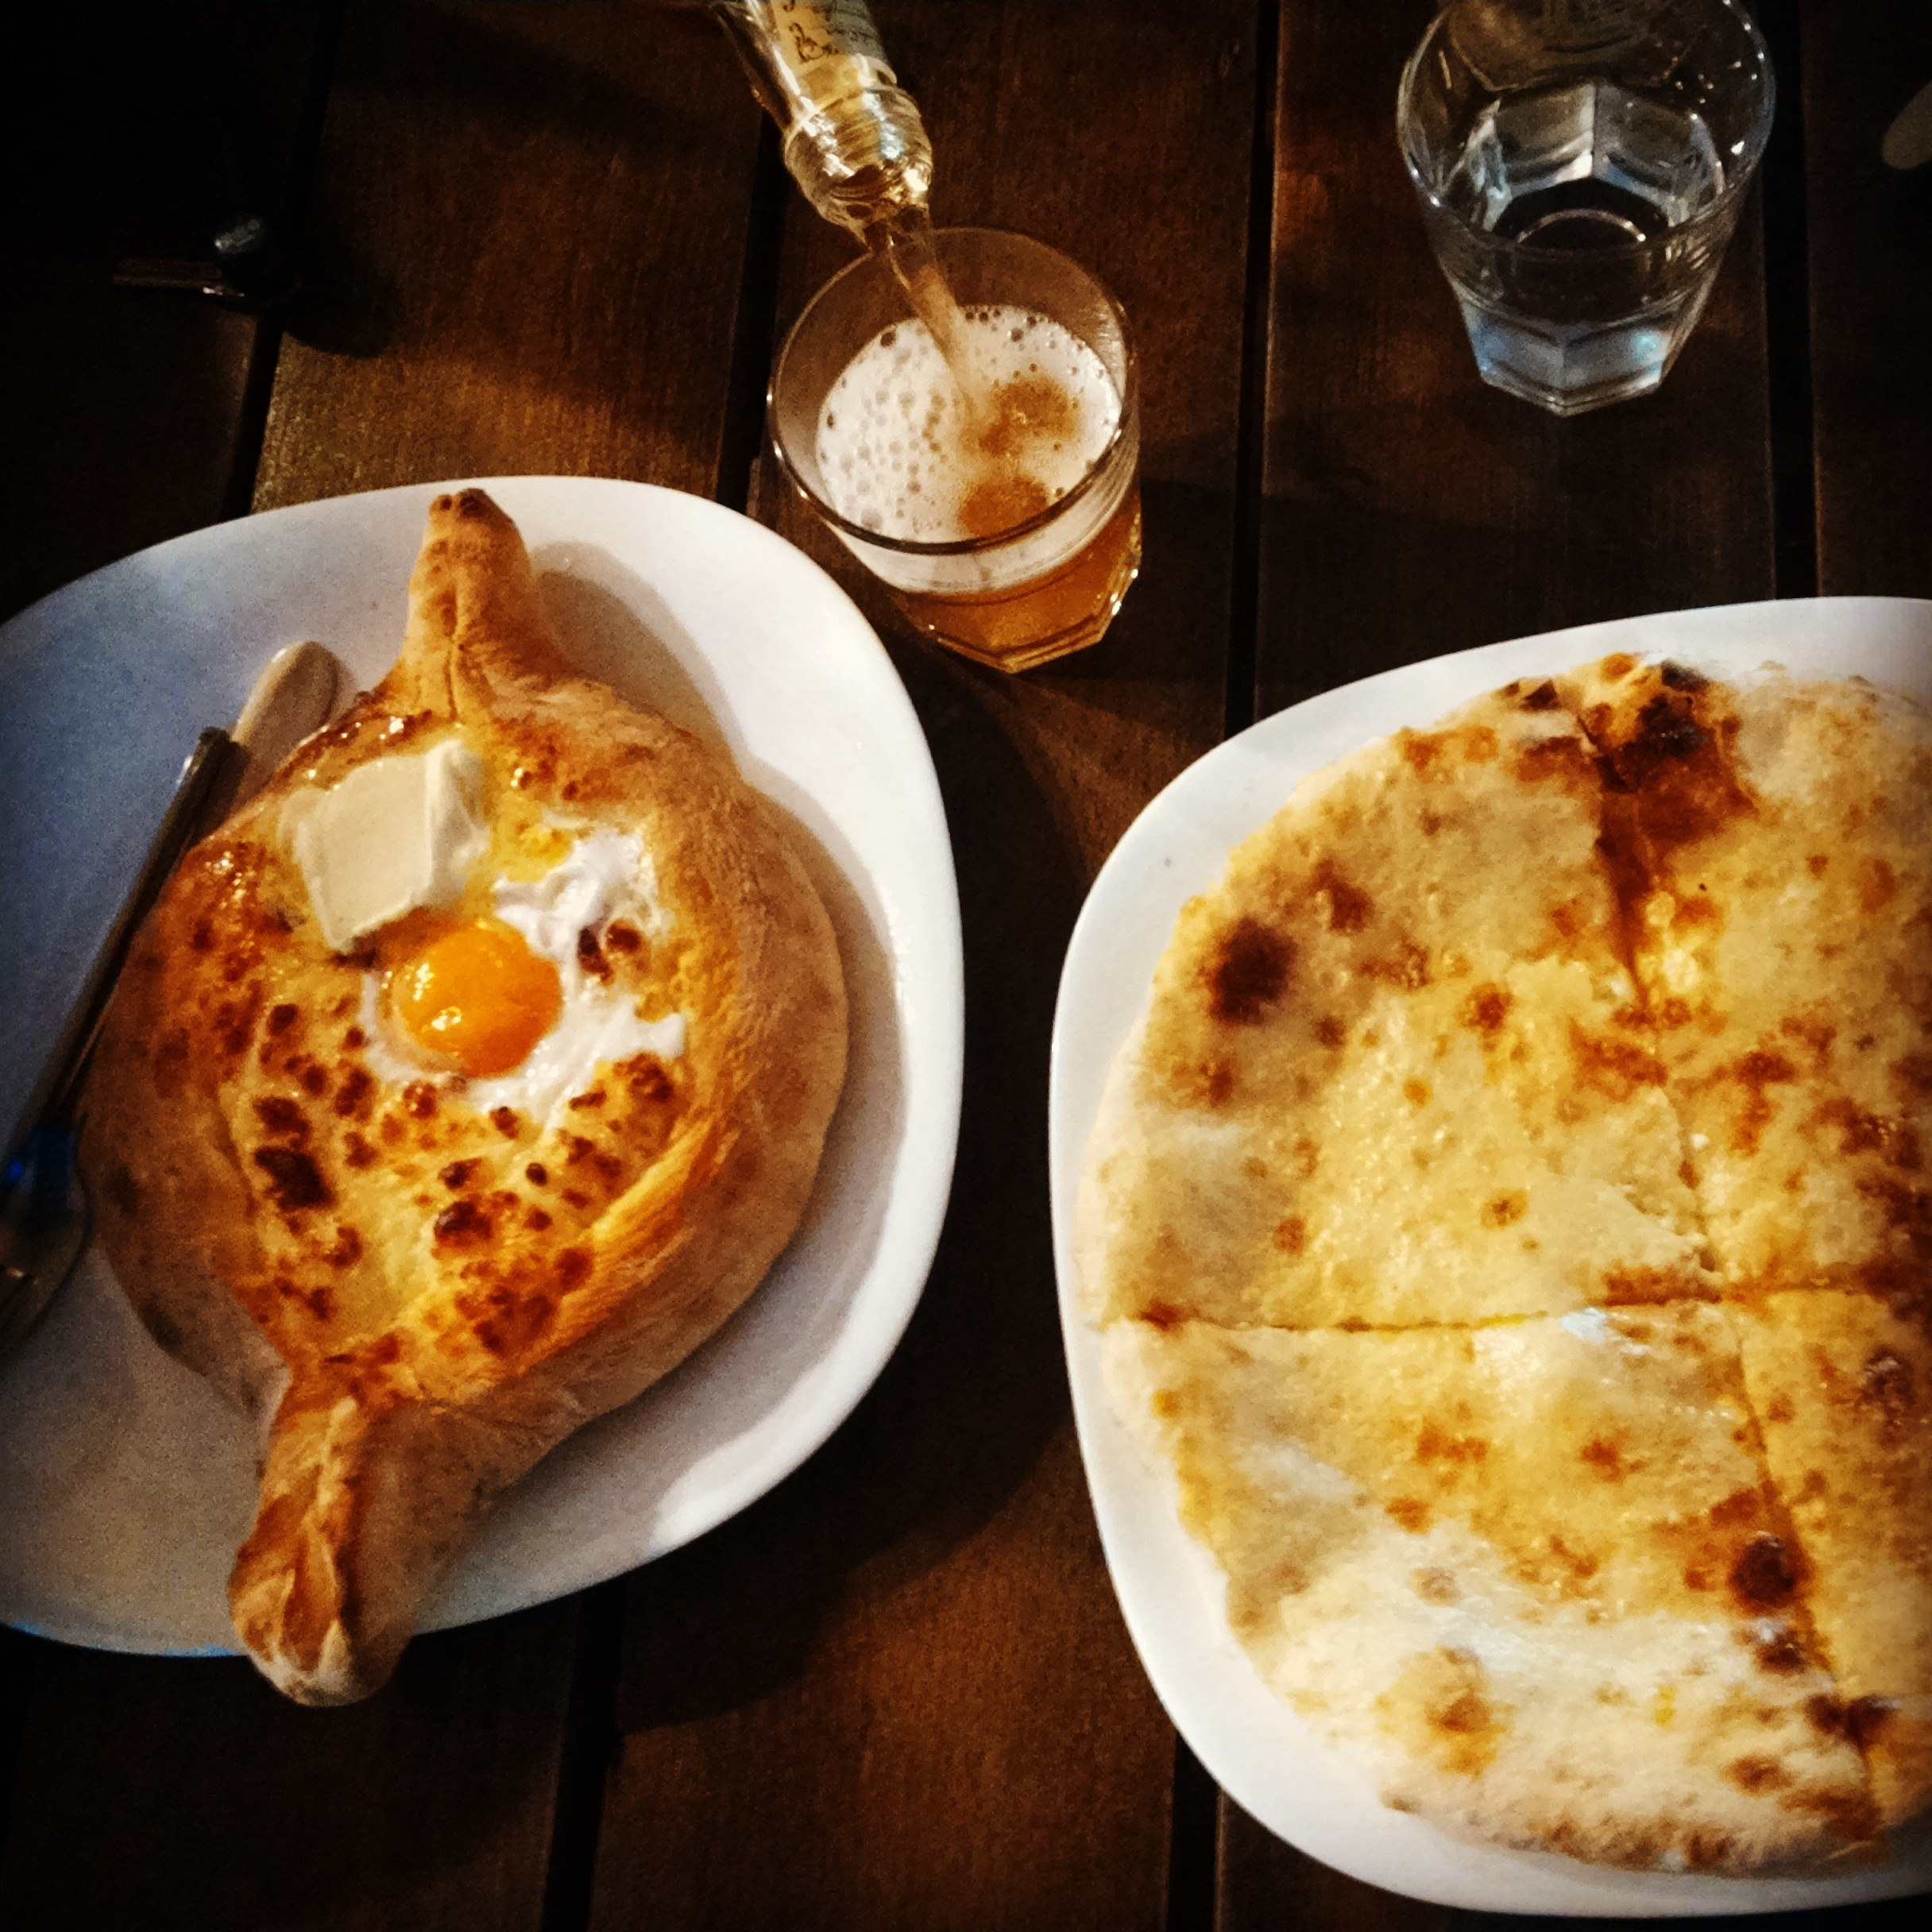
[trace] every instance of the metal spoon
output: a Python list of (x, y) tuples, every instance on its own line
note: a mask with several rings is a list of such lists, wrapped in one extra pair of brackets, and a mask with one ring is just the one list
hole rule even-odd
[(0, 1358), (10, 1354), (29, 1333), (52, 1294), (70, 1274), (85, 1246), (91, 1224), (87, 1204), (75, 1167), (76, 1134), (72, 1126), (42, 1126), (33, 1129), (0, 1176)]
[(340, 669), (332, 655), (319, 645), (305, 643), (277, 653), (259, 678), (231, 735), (215, 727), (205, 729), (184, 764), (171, 802), (123, 906), (95, 961), (24, 1115), (29, 1129), (0, 1173), (0, 1358), (22, 1342), (79, 1260), (90, 1229), (89, 1208), (76, 1167), (79, 1102), (89, 1060), (110, 996), (135, 933), (187, 848), (250, 797), (298, 742), (327, 719), (334, 706)]

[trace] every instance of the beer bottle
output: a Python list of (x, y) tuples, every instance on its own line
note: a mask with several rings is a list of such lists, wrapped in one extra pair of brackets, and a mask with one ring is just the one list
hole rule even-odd
[(882, 230), (894, 230), (923, 214), (932, 174), (932, 151), (918, 107), (897, 83), (864, 0), (711, 0), (748, 69), (756, 97), (782, 130), (784, 163), (812, 206), (823, 216), (852, 230), (873, 250), (880, 249)]

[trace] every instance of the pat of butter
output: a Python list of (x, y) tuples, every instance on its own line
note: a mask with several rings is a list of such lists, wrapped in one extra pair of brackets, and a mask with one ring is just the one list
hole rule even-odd
[(298, 795), (284, 811), (284, 829), (326, 942), (332, 952), (346, 952), (358, 940), (416, 908), (454, 905), (462, 897), (466, 872), (489, 847), (489, 833), (479, 814), (483, 767), (480, 758), (454, 739), (444, 740), (424, 755), (385, 756), (357, 767), (338, 784), (324, 791)]

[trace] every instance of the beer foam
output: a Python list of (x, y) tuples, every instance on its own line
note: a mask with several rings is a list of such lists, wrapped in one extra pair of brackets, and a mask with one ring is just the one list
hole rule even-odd
[[(842, 517), (890, 539), (948, 543), (987, 534), (988, 490), (1020, 507), (1015, 522), (1072, 490), (1105, 450), (1119, 422), (1120, 399), (1099, 357), (1061, 324), (1023, 307), (974, 304), (963, 307), (960, 341), (983, 393), (991, 399), (992, 424), (969, 424), (957, 385), (924, 323), (910, 320), (889, 326), (859, 351), (834, 383), (821, 410), (815, 454), (825, 499)], [(1014, 416), (1005, 406), (1021, 395), (1049, 398), (1050, 408)]]

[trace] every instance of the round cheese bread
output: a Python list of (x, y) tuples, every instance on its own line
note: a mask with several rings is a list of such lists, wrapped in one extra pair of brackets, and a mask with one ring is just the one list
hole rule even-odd
[(767, 806), (716, 752), (571, 671), (553, 643), (517, 531), (483, 492), (466, 490), (432, 504), (401, 657), (382, 684), (303, 748), (249, 807), (190, 854), (138, 938), (106, 1022), (90, 1084), (83, 1158), (110, 1264), (155, 1339), (261, 1417), (266, 1434), (259, 1516), (231, 1577), (230, 1608), (244, 1645), (282, 1690), (310, 1703), (359, 1698), (386, 1678), (440, 1577), (504, 1490), (582, 1423), (636, 1396), (713, 1333), (761, 1280), (804, 1213), (844, 1075), (847, 1016), (837, 945), (823, 906)]
[(1741, 1871), (1859, 1855), (1932, 1797), (1932, 1219), (1921, 1158), (1932, 1126), (1932, 724), (1918, 706), (1859, 684), (1721, 686), (1683, 668), (1621, 657), (1496, 692), (1427, 732), (1402, 731), (1311, 779), (1183, 913), (1139, 1022), (1117, 1059), (1089, 1145), (1076, 1218), (1076, 1258), (1119, 1413), (1176, 1483), (1181, 1516), (1227, 1573), (1228, 1621), (1272, 1688), (1370, 1770), (1387, 1803), (1486, 1840), (1639, 1868)]

